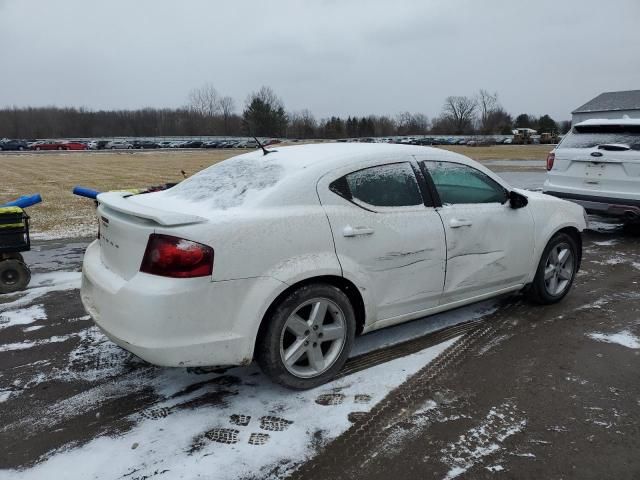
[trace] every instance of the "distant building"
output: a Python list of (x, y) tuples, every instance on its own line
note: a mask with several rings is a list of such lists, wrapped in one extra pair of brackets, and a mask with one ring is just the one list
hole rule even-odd
[(640, 118), (640, 90), (632, 90), (630, 91), (606, 92), (599, 95), (572, 112), (572, 123), (574, 124), (588, 119), (597, 118), (605, 118), (610, 119), (621, 118), (626, 115), (631, 118)]

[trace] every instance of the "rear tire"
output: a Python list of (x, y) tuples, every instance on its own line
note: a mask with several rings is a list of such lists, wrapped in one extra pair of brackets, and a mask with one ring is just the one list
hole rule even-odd
[(31, 275), (29, 268), (24, 262), (16, 259), (9, 259), (7, 260), (0, 261), (0, 294), (12, 293), (23, 290), (26, 288), (30, 281)]
[(329, 381), (339, 372), (346, 362), (354, 340), (356, 327), (355, 316), (352, 306), (348, 298), (340, 289), (328, 284), (309, 284), (296, 289), (280, 301), (265, 320), (266, 325), (262, 330), (256, 346), (256, 359), (264, 373), (277, 383), (292, 389), (301, 390), (313, 388)]
[(533, 281), (527, 293), (528, 298), (537, 304), (553, 304), (563, 299), (570, 290), (576, 275), (578, 266), (578, 247), (575, 240), (570, 235), (563, 233), (557, 233), (548, 243), (543, 252)]

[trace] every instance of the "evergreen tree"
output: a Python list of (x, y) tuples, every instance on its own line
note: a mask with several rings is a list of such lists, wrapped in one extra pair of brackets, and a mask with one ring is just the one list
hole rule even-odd
[(259, 91), (251, 94), (247, 100), (247, 105), (243, 113), (243, 127), (248, 135), (253, 136), (284, 136), (286, 131), (288, 119), (282, 102), (269, 87), (262, 87)]

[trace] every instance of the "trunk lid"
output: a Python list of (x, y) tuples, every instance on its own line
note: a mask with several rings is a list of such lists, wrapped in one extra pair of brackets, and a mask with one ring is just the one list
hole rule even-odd
[(638, 195), (640, 183), (640, 151), (620, 148), (610, 144), (586, 148), (557, 148), (555, 152), (555, 160), (552, 173), (563, 176), (562, 185), (571, 188), (597, 192), (602, 195), (625, 198), (626, 195)]
[(107, 268), (126, 280), (132, 278), (139, 270), (147, 244), (149, 236), (159, 227), (167, 227), (200, 223), (207, 220), (195, 215), (163, 210), (134, 202), (130, 201), (131, 194), (124, 192), (109, 192), (98, 195), (99, 206), (97, 210), (100, 233), (101, 260)]

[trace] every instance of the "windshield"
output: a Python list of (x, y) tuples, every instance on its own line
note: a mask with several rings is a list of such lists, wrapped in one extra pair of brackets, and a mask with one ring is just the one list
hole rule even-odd
[(557, 148), (592, 148), (599, 145), (610, 144), (622, 144), (627, 145), (633, 150), (640, 150), (640, 125), (585, 125), (581, 126), (575, 126), (565, 137)]

